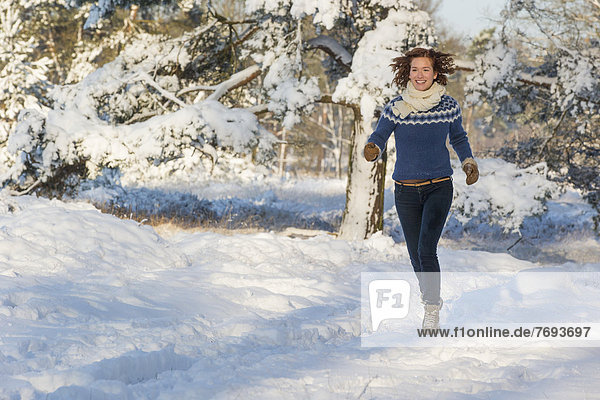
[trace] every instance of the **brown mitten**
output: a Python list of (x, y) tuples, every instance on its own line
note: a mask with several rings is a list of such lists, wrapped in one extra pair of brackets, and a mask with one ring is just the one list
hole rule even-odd
[(378, 147), (373, 143), (367, 143), (364, 148), (364, 156), (367, 161), (374, 161), (379, 155), (380, 151)]
[(478, 181), (479, 176), (479, 172), (477, 162), (472, 158), (466, 158), (462, 164), (462, 168), (466, 175), (466, 181), (467, 185), (471, 185)]

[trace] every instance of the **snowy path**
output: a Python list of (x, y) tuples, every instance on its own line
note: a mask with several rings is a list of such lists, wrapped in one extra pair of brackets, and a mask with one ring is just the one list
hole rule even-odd
[[(269, 233), (230, 236), (211, 233), (181, 233), (164, 240), (148, 227), (104, 215), (89, 206), (27, 197), (3, 203), (0, 227), (0, 399), (348, 399), (410, 399), (427, 398), (450, 399), (600, 399), (600, 349), (591, 348), (360, 348), (360, 273), (368, 270), (383, 272), (410, 268), (406, 251), (388, 237), (378, 236), (364, 242), (345, 242), (324, 235), (310, 239), (293, 239)], [(540, 267), (504, 254), (440, 249), (441, 262), (450, 270), (468, 264), (491, 270), (516, 271)], [(567, 267), (599, 271), (600, 264), (571, 265)], [(456, 288), (451, 294), (461, 297), (464, 289)]]

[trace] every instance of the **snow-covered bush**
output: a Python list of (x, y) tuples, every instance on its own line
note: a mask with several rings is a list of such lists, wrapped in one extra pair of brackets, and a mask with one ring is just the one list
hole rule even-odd
[[(460, 175), (454, 180), (455, 192), (453, 203), (453, 216), (464, 225), (473, 220), (482, 223), (501, 226), (505, 233), (512, 232), (519, 232), (525, 219), (532, 216), (541, 215), (546, 209), (546, 200), (556, 197), (561, 191), (560, 185), (547, 180), (548, 169), (545, 163), (541, 163), (522, 169), (511, 163), (506, 162), (500, 159), (479, 159), (481, 178), (474, 186), (467, 186)], [(460, 163), (453, 159), (453, 167), (456, 171), (460, 171)]]

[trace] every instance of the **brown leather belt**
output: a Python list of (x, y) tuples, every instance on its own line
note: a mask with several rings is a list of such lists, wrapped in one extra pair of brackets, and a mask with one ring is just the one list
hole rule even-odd
[(422, 182), (414, 183), (404, 183), (396, 181), (393, 181), (400, 185), (403, 186), (417, 187), (426, 185), (445, 181), (453, 179), (450, 177), (443, 177), (441, 178), (430, 179)]

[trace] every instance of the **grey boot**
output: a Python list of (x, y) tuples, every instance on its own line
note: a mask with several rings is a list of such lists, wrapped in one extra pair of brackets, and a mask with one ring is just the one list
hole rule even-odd
[(439, 329), (439, 312), (443, 304), (441, 300), (439, 304), (424, 304), (424, 314), (422, 326), (423, 329)]

